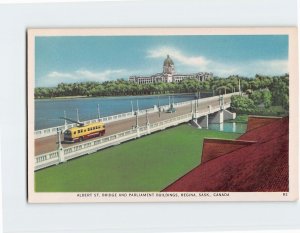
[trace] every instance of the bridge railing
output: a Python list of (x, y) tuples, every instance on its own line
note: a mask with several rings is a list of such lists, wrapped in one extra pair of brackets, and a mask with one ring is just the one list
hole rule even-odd
[[(68, 128), (75, 127), (77, 123), (72, 123), (74, 124), (60, 125), (62, 126), (53, 127), (34, 131), (34, 135), (35, 139), (49, 136), (57, 134), (57, 130), (58, 131), (62, 130), (63, 131)], [(132, 112), (128, 112), (126, 113), (122, 113), (110, 116), (95, 119), (87, 120), (82, 123), (87, 124), (101, 121), (102, 122), (107, 123), (111, 122), (125, 119), (129, 118), (134, 117), (134, 113)], [(152, 108), (141, 110), (139, 110), (139, 115), (143, 115), (147, 113), (146, 112), (150, 113), (157, 112), (158, 110), (157, 105)], [(209, 97), (201, 99), (198, 100), (200, 104), (203, 103), (218, 99), (220, 97), (218, 96), (212, 96), (214, 97)], [(185, 105), (189, 105), (195, 100), (191, 100), (189, 101), (174, 103), (174, 107), (180, 107)], [(240, 94), (237, 92), (233, 93), (230, 93), (222, 96), (227, 97), (231, 97), (229, 96)], [(161, 109), (165, 109), (165, 110), (169, 108), (169, 104), (165, 105), (161, 106), (160, 105)]]
[[(68, 148), (64, 148), (60, 151), (58, 150), (47, 153), (41, 155), (35, 156), (35, 170), (37, 170), (53, 165), (60, 163), (61, 160), (65, 161), (87, 154), (93, 153), (104, 148), (119, 144), (123, 142), (131, 140), (160, 130), (186, 122), (190, 121), (194, 116), (198, 117), (206, 115), (220, 110), (220, 106), (217, 106), (211, 109), (196, 113), (189, 113), (147, 125), (145, 125), (115, 134), (100, 138), (90, 141), (79, 144), (76, 144)], [(224, 108), (230, 107), (230, 103), (225, 103)]]
[(93, 153), (104, 148), (119, 144), (123, 142), (143, 136), (156, 131), (164, 129), (171, 126), (177, 125), (184, 122), (190, 121), (193, 113), (189, 113), (184, 115), (179, 116), (159, 122), (151, 124), (137, 128), (125, 131), (112, 135), (83, 143), (79, 144), (66, 148), (62, 149), (62, 151), (57, 150), (47, 153), (41, 155), (35, 156), (35, 170), (37, 170), (50, 166), (54, 165), (59, 163), (61, 159), (59, 157), (61, 153), (65, 161), (87, 154)]
[(35, 162), (35, 166), (34, 170), (38, 170), (47, 167), (57, 164), (59, 164), (59, 153), (57, 149), (56, 151), (52, 151), (47, 153), (36, 156), (35, 156), (34, 160)]
[[(137, 128), (125, 131), (112, 135), (83, 143), (81, 144), (77, 144), (71, 147), (65, 148), (61, 151), (58, 150), (35, 156), (35, 171), (49, 166), (54, 165), (59, 163), (61, 159), (58, 157), (62, 156), (65, 158), (62, 160), (68, 160), (86, 154), (92, 153), (103, 148), (118, 144), (122, 142), (130, 140), (159, 130), (162, 130), (168, 127), (180, 124), (181, 123), (186, 122), (192, 119), (194, 113), (188, 113), (183, 115), (175, 117), (162, 121), (139, 127), (137, 130)], [(219, 105), (212, 109), (208, 105), (209, 110), (204, 111), (195, 113), (195, 116), (198, 117), (212, 113), (220, 110)], [(224, 104), (224, 109), (230, 107), (230, 102)], [(189, 100), (189, 105), (191, 102)], [(62, 153), (62, 155), (59, 154)]]
[[(35, 139), (49, 136), (57, 134), (57, 131), (63, 131), (68, 128), (74, 127), (78, 124), (74, 123), (72, 124), (63, 125), (55, 127), (54, 127), (38, 130), (35, 131), (34, 134)], [(108, 116), (100, 118), (83, 121), (84, 124), (88, 124), (98, 122), (110, 123), (111, 122), (125, 119), (129, 118), (134, 117), (134, 113), (130, 112), (126, 112), (128, 113), (121, 113), (116, 115)], [(146, 110), (150, 113), (157, 111), (155, 108), (152, 108), (148, 109), (139, 111), (139, 114), (142, 115), (146, 113)]]

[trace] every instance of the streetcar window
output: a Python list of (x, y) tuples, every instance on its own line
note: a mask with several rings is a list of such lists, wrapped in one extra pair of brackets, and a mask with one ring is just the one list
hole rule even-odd
[(79, 133), (80, 133), (80, 130), (76, 131)]
[(66, 135), (70, 135), (72, 133), (68, 130), (67, 130), (63, 133)]
[(82, 128), (80, 132), (82, 133), (83, 132)]
[(74, 131), (74, 136), (76, 133), (76, 131)]

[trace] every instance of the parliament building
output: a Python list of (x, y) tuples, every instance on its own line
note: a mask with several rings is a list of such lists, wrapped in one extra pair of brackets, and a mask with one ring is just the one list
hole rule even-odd
[(167, 57), (164, 61), (163, 66), (163, 71), (162, 73), (158, 73), (151, 76), (133, 76), (129, 77), (129, 81), (131, 81), (140, 84), (154, 83), (161, 82), (167, 82), (165, 83), (175, 82), (177, 83), (185, 79), (193, 78), (198, 80), (199, 81), (204, 81), (213, 77), (212, 73), (203, 72), (188, 74), (176, 74), (175, 69), (174, 63), (168, 54)]

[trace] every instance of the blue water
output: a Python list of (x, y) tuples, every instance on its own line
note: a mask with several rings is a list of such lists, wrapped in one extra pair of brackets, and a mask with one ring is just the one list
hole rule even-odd
[[(64, 120), (58, 118), (64, 117), (64, 111), (66, 111), (66, 118), (77, 119), (77, 108), (79, 112), (79, 120), (81, 121), (93, 119), (98, 118), (98, 114), (97, 105), (100, 104), (100, 111), (101, 117), (109, 116), (118, 114), (126, 112), (131, 112), (131, 102), (132, 100), (134, 109), (136, 109), (136, 101), (138, 100), (139, 110), (151, 108), (155, 105), (158, 105), (158, 99), (161, 106), (169, 103), (169, 96), (163, 96), (152, 96), (108, 97), (85, 98), (67, 99), (49, 99), (35, 100), (35, 130), (59, 126), (64, 124)], [(194, 95), (174, 95), (174, 103), (182, 102), (194, 99)], [(200, 97), (206, 97), (204, 94)]]
[(226, 132), (243, 133), (245, 132), (247, 128), (247, 124), (243, 123), (233, 123), (225, 122), (221, 124), (209, 124), (208, 129), (220, 131)]

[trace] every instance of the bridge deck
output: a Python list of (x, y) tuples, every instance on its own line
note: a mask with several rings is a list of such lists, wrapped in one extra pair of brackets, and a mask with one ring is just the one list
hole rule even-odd
[[(105, 136), (113, 135), (120, 132), (125, 131), (130, 129), (136, 125), (136, 121), (135, 116), (131, 118), (112, 122), (106, 124), (106, 132)], [(57, 135), (50, 136), (36, 139), (35, 140), (35, 156), (49, 152), (57, 149)], [(185, 114), (191, 112), (191, 105), (184, 105), (186, 106), (177, 107), (175, 113), (169, 113), (161, 112), (159, 117), (159, 112), (148, 114), (149, 122), (154, 123)], [(203, 103), (199, 102), (197, 109), (199, 113), (203, 112), (207, 112), (208, 105), (211, 105), (213, 109), (219, 105), (219, 100), (216, 99), (209, 102), (205, 102)], [(146, 125), (146, 115), (138, 116), (139, 126), (143, 126)], [(63, 147), (66, 148), (73, 146), (74, 144), (61, 143)], [(230, 101), (230, 96), (225, 96), (224, 101), (225, 103)], [(93, 140), (95, 139), (90, 139), (85, 141)]]

